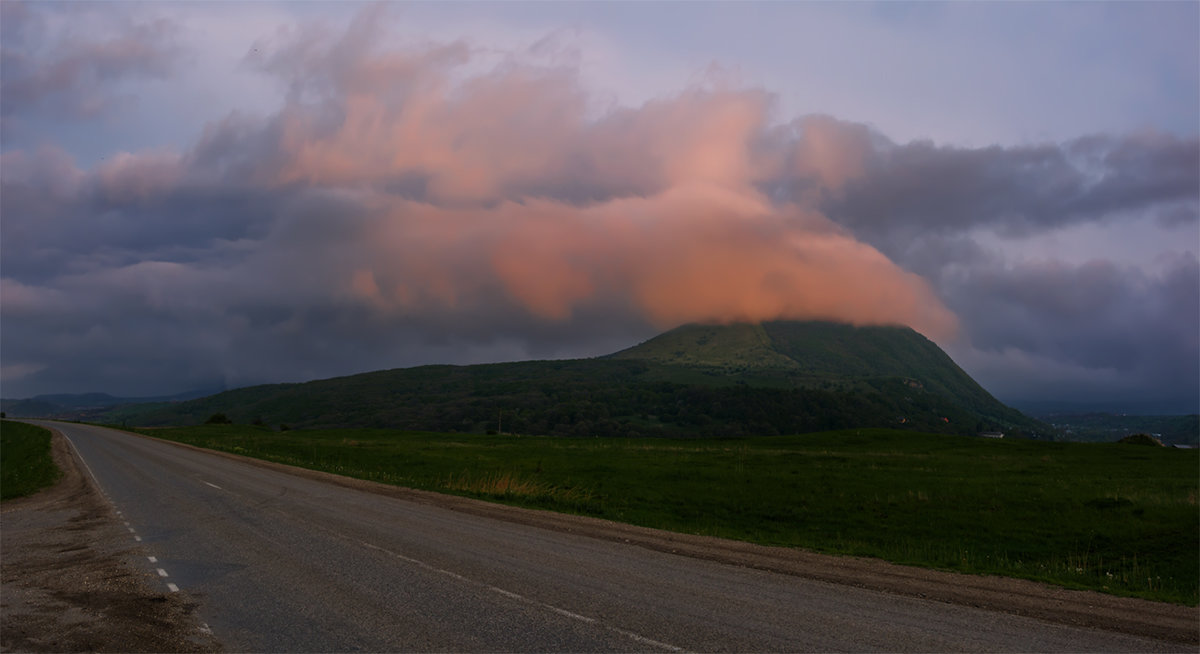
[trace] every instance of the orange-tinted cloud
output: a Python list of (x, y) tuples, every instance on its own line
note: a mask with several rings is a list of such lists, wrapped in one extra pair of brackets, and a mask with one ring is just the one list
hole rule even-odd
[(906, 323), (936, 338), (952, 334), (956, 321), (923, 279), (900, 269), (874, 248), (857, 241), (807, 205), (773, 201), (760, 190), (761, 180), (780, 177), (803, 178), (815, 188), (835, 189), (862, 172), (870, 134), (824, 117), (805, 118), (782, 129), (769, 125), (770, 96), (764, 92), (694, 88), (635, 107), (589, 116), (589, 100), (570, 71), (509, 62), (492, 71), (460, 79), (454, 69), (471, 58), (464, 48), (444, 47), (410, 53), (380, 53), (359, 43), (346, 44), (349, 33), (322, 59), (318, 44), (305, 41), (300, 58), (324, 63), (287, 69), (291, 85), (323, 90), (307, 101), (303, 92), (275, 119), (280, 133), (274, 183), (348, 190), (363, 194), (374, 217), (361, 262), (342, 272), (345, 291), (372, 307), (404, 312), (463, 309), (502, 299), (540, 320), (564, 321), (580, 310), (615, 306), (665, 328), (682, 322), (818, 318), (855, 323)]
[(907, 324), (935, 338), (952, 335), (957, 321), (920, 277), (899, 269), (875, 249), (854, 240), (820, 216), (794, 208), (782, 212), (752, 193), (695, 184), (646, 198), (625, 198), (584, 207), (546, 200), (507, 202), (490, 209), (443, 209), (424, 204), (400, 201), (370, 234), (373, 270), (357, 269), (348, 282), (348, 289), (365, 302), (398, 310), (445, 309), (501, 295), (539, 319), (560, 321), (589, 306), (621, 306), (665, 329), (684, 322), (753, 321), (784, 318), (840, 320), (860, 324)]

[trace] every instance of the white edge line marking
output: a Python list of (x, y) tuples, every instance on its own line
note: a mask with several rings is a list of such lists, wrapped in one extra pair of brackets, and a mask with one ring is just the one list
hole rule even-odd
[(167, 572), (162, 568), (157, 568), (157, 572), (160, 577), (167, 577), (169, 576)]
[(608, 627), (613, 631), (639, 642), (649, 645), (673, 651), (682, 651), (682, 648), (644, 637), (636, 633), (615, 627)]
[(586, 616), (580, 615), (564, 609), (550, 605), (546, 605), (550, 610), (561, 615), (588, 623), (596, 623), (597, 619)]
[(645, 637), (630, 631), (602, 623), (597, 619), (582, 615), (542, 602), (524, 597), (508, 590), (474, 581), (451, 571), (435, 567), (422, 561), (364, 541), (354, 541), (362, 546), (378, 551), (425, 569), (448, 576), (467, 583), (480, 585), (491, 591), (509, 598), (546, 609), (563, 616), (590, 624), (596, 624), (614, 633), (624, 636), (642, 644), (675, 652), (683, 651), (683, 648)]
[(132, 533), (136, 533), (133, 527), (127, 527), (129, 532)]
[(219, 490), (223, 490), (221, 487), (206, 481), (204, 481), (205, 484), (215, 489)]
[(73, 442), (65, 433), (60, 430), (57, 431), (67, 440), (71, 447), (75, 452), (77, 457), (83, 464), (92, 478), (96, 486), (107, 499), (107, 494), (103, 489), (91, 468), (84, 459)]
[(150, 563), (157, 563), (157, 558), (153, 556), (149, 556), (147, 557)]
[[(492, 586), (487, 587), (493, 591), (512, 598), (542, 606), (565, 616), (596, 623), (595, 619), (580, 615), (543, 603), (527, 599), (515, 593)], [(359, 541), (361, 545), (377, 550), (427, 569), (449, 575), (464, 581), (471, 581), (463, 577), (447, 570), (440, 569), (423, 562), (371, 544)], [(682, 651), (682, 648), (641, 636), (633, 632), (607, 625), (601, 625), (611, 631), (648, 645), (674, 651)], [(107, 497), (90, 467), (80, 454), (76, 446), (66, 434), (59, 431), (75, 451), (78, 458), (82, 462), (98, 488)], [(178, 587), (171, 582), (166, 585), (173, 592), (178, 592)], [(167, 576), (165, 571), (160, 568), (158, 571), (161, 576)], [(140, 537), (135, 536), (136, 540), (141, 541)], [(217, 488), (214, 484), (208, 484)], [(135, 531), (130, 527), (131, 532)]]
[(206, 623), (202, 622), (199, 628), (200, 632), (209, 635), (213, 634), (211, 627)]
[(510, 598), (518, 600), (525, 600), (526, 598), (516, 593), (511, 592), (501, 588), (493, 586), (488, 586), (489, 590)]
[(142, 541), (142, 538), (139, 536), (135, 535), (134, 537), (135, 541), (140, 542)]

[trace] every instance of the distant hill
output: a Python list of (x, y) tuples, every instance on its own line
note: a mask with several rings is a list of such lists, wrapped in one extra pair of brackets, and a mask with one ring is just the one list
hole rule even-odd
[(1063, 432), (1064, 436), (1071, 440), (1101, 442), (1114, 442), (1134, 434), (1148, 434), (1167, 444), (1200, 445), (1200, 415), (1195, 414), (1179, 415), (1126, 415), (1106, 413), (1088, 413), (1084, 414), (1058, 414), (1047, 416), (1043, 419)]
[(255, 386), (184, 402), (115, 407), (104, 414), (105, 421), (145, 426), (200, 423), (219, 412), (240, 423), (258, 422), (275, 427), (380, 427), (450, 431), (527, 433), (575, 436), (639, 436), (700, 437), (785, 434), (858, 427), (893, 427), (935, 432), (971, 434), (986, 430), (1046, 433), (1046, 426), (994, 400), (933, 343), (911, 329), (896, 327), (861, 327), (815, 322), (772, 322), (759, 325), (683, 326), (622, 352), (595, 359), (540, 361), (464, 366), (429, 366), (381, 371), (305, 383)]
[(118, 397), (103, 393), (65, 394), (46, 394), (24, 399), (0, 399), (0, 409), (9, 417), (83, 419), (105, 414), (106, 410), (120, 405), (183, 401), (207, 396), (213, 393), (213, 389), (203, 391), (193, 391), (167, 396), (143, 397)]

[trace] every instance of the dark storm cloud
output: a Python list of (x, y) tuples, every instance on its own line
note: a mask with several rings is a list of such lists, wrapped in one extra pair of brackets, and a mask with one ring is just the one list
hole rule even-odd
[(857, 232), (876, 235), (961, 232), (985, 227), (1001, 233), (1024, 235), (1077, 223), (1096, 221), (1128, 211), (1161, 211), (1168, 221), (1196, 221), (1195, 201), (1200, 194), (1200, 140), (1161, 134), (1146, 134), (1130, 136), (1090, 136), (1062, 144), (968, 149), (918, 142), (902, 145), (889, 144), (863, 154), (863, 174), (821, 203), (828, 215)]
[(1053, 388), (1061, 380), (1032, 373), (1020, 379), (998, 380), (998, 391), (1023, 400), (1051, 394), (1076, 400), (1099, 399), (1105, 400), (1126, 399), (1153, 400), (1181, 407), (1193, 406), (1200, 394), (1200, 331), (1200, 267), (1194, 254), (1176, 256), (1157, 274), (1098, 260), (1080, 265), (1047, 262), (1006, 267), (980, 265), (945, 288), (976, 348), (1002, 359), (1019, 353), (1075, 369), (1083, 377), (1091, 371), (1105, 382), (1089, 384), (1086, 378), (1076, 380), (1076, 389)]
[(67, 272), (80, 272), (149, 260), (186, 261), (191, 259), (220, 257), (228, 244), (263, 236), (280, 211), (288, 210), (278, 191), (187, 178), (180, 158), (169, 153), (121, 154), (110, 158), (91, 171), (79, 170), (70, 156), (58, 149), (47, 147), (33, 152), (15, 151), (0, 155), (0, 194), (3, 204), (4, 241), (0, 246), (5, 256), (4, 274), (27, 282), (40, 280)]

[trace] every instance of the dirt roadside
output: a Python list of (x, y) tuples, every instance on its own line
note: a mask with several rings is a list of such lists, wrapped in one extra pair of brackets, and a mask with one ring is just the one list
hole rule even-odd
[[(220, 646), (203, 632), (193, 613), (196, 605), (183, 593), (165, 594), (155, 591), (147, 575), (134, 570), (127, 560), (138, 552), (112, 509), (86, 477), (62, 436), (55, 434), (55, 454), (65, 478), (51, 490), (4, 505), (0, 547), (0, 651), (216, 651)], [(613, 541), (675, 554), (902, 595), (1020, 615), (1060, 624), (1119, 632), (1190, 645), (1200, 644), (1200, 609), (1055, 587), (1023, 580), (966, 575), (896, 565), (872, 559), (842, 557), (662, 531), (591, 518), (518, 508), (354, 479), (223, 453), (203, 450), (226, 458), (346, 487), (494, 519)]]
[(184, 593), (163, 593), (149, 573), (135, 568), (130, 562), (143, 552), (122, 526), (111, 505), (106, 501), (81, 467), (65, 439), (56, 432), (52, 441), (53, 458), (63, 474), (57, 485), (29, 497), (7, 501), (0, 510), (0, 652), (215, 652), (221, 649), (194, 615), (195, 603)]

